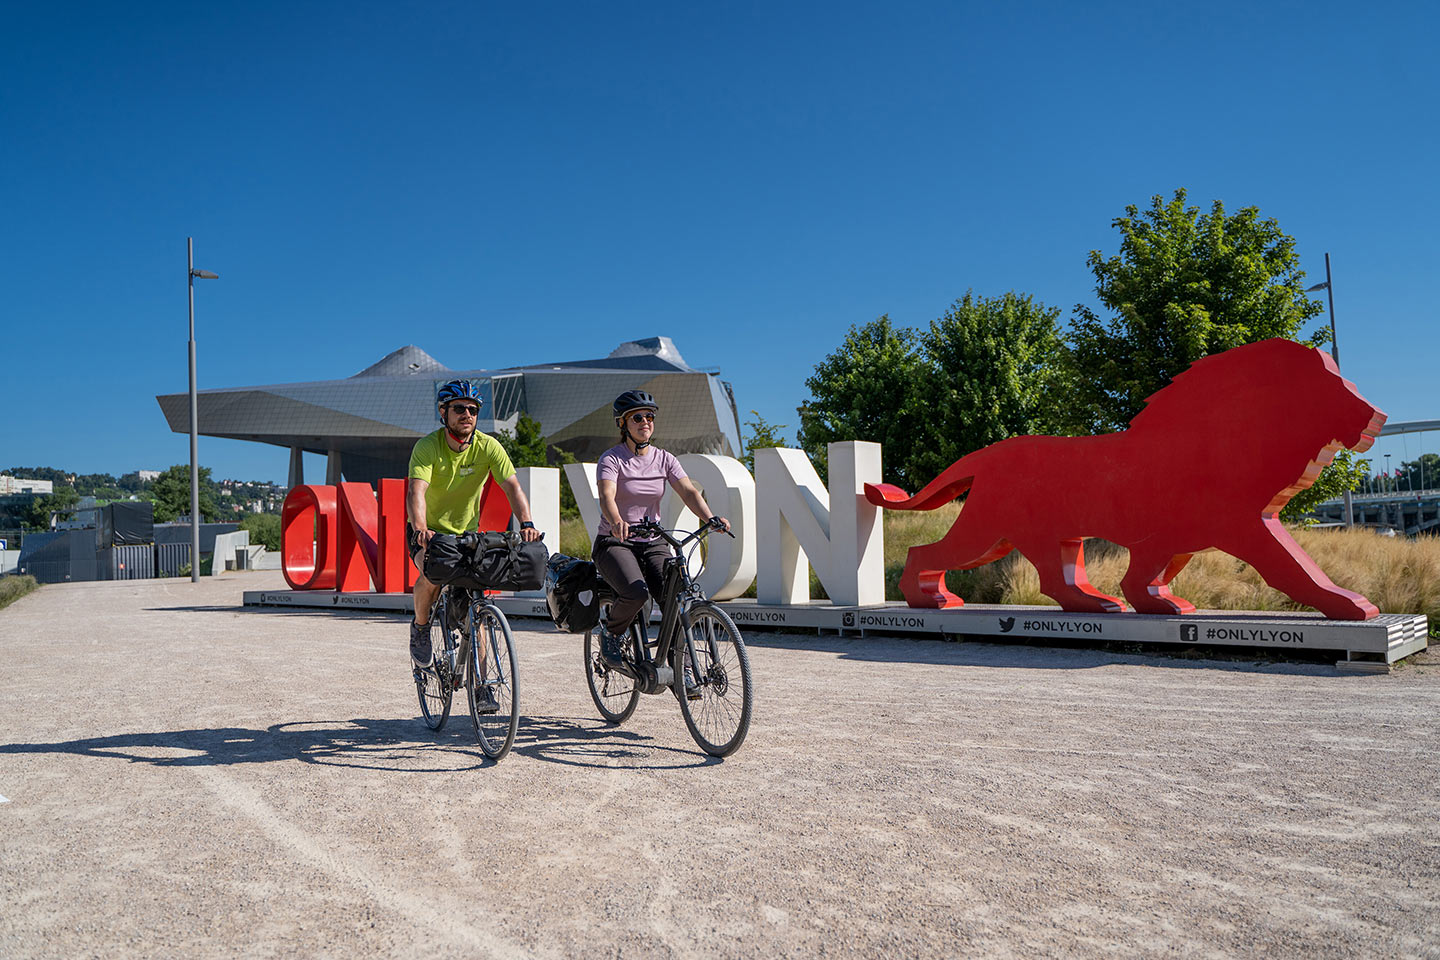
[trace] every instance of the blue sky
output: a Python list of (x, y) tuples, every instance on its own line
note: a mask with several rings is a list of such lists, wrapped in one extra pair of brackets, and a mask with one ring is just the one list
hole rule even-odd
[[(0, 422), (0, 467), (33, 464), (116, 474), (188, 461), (188, 437), (169, 432), (154, 395), (186, 390), (185, 237), (195, 237), (197, 266), (220, 273), (195, 290), (201, 388), (347, 377), (408, 342), (457, 369), (602, 356), (623, 340), (667, 333), (694, 366), (719, 366), (744, 410), (794, 428), (807, 374), (850, 328), (886, 313), (903, 326), (925, 325), (968, 289), (991, 296), (1014, 288), (1065, 311), (1094, 297), (1086, 253), (1118, 247), (1111, 221), (1128, 205), (1184, 186), (1198, 205), (1257, 206), (1295, 237), (1311, 282), (1323, 280), (1325, 251), (1332, 253), (1342, 371), (1395, 420), (1440, 418), (1434, 379), (1439, 96), (1433, 5), (1060, 3), (366, 3), (9, 4), (0, 34), (0, 302), (7, 408)], [(201, 438), (201, 458), (220, 477), (284, 480), (288, 455), (277, 447)], [(1429, 435), (1376, 445), (1399, 459), (1440, 445)]]

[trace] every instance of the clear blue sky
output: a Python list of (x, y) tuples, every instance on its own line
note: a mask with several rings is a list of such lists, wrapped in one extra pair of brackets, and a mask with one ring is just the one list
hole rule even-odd
[[(1324, 279), (1323, 253), (1332, 253), (1343, 372), (1395, 420), (1440, 418), (1434, 382), (1439, 150), (1435, 6), (1417, 3), (790, 3), (11, 3), (0, 36), (0, 293), (5, 410), (0, 420), (0, 463), (116, 473), (188, 461), (188, 437), (169, 432), (154, 395), (186, 390), (185, 237), (195, 237), (197, 265), (222, 276), (196, 285), (201, 388), (347, 377), (408, 342), (457, 369), (601, 356), (622, 340), (667, 333), (693, 365), (721, 367), (744, 410), (794, 428), (807, 374), (849, 329), (885, 313), (907, 327), (929, 323), (969, 289), (992, 296), (1014, 288), (1065, 310), (1094, 296), (1085, 254), (1118, 246), (1111, 222), (1127, 205), (1184, 186), (1198, 205), (1257, 206), (1296, 238), (1311, 283)], [(284, 449), (201, 438), (201, 458), (219, 477), (284, 480)], [(1420, 439), (1376, 448), (1414, 457)]]

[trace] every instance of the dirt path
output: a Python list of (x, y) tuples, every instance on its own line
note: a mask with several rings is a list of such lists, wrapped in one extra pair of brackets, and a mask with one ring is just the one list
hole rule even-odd
[(1440, 804), (1433, 750), (1440, 728), (1440, 666), (1408, 666), (1389, 676), (1342, 676), (1327, 667), (1181, 661), (1083, 651), (910, 640), (751, 636), (759, 704), (746, 746), (723, 764), (708, 760), (689, 739), (673, 699), (648, 697), (625, 728), (605, 728), (586, 695), (577, 637), (520, 630), (523, 722), (514, 754), (491, 766), (473, 745), (463, 705), (438, 737), (420, 725), (397, 618), (239, 608), (241, 590), (279, 586), (274, 575), (249, 574), (196, 585), (180, 580), (48, 586), (0, 613), (0, 618), (0, 956), (617, 957), (1227, 955), (1440, 956)]

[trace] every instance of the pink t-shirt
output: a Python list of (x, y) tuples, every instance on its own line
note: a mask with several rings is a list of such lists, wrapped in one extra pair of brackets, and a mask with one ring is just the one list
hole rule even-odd
[[(687, 475), (675, 457), (666, 451), (651, 446), (649, 456), (636, 455), (623, 443), (606, 451), (599, 459), (597, 469), (597, 481), (610, 481), (616, 484), (616, 505), (622, 518), (627, 524), (639, 522), (647, 516), (658, 520), (661, 500), (668, 484), (684, 479)], [(611, 525), (602, 515), (599, 526), (599, 535), (612, 535)]]

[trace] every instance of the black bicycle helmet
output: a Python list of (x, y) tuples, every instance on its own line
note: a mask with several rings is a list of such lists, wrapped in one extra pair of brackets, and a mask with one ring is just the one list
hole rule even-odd
[(628, 412), (638, 409), (649, 409), (658, 413), (659, 406), (654, 397), (649, 393), (642, 390), (630, 390), (623, 393), (616, 398), (612, 406), (613, 414), (618, 422)]

